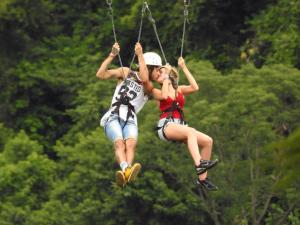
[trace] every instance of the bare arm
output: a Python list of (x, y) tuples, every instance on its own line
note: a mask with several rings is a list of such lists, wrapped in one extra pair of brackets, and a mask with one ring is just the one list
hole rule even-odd
[(107, 69), (110, 64), (115, 57), (119, 54), (120, 48), (118, 44), (119, 43), (115, 43), (112, 48), (112, 50), (109, 55), (103, 62), (97, 72), (96, 75), (99, 79), (103, 79), (116, 78), (121, 79), (128, 74), (129, 70), (128, 68), (124, 67), (123, 67), (116, 69), (111, 69), (109, 70)]
[(152, 93), (153, 97), (157, 100), (164, 100), (168, 98), (169, 92), (168, 94), (169, 90), (170, 81), (169, 79), (165, 79), (163, 82), (163, 84), (161, 90), (156, 88), (154, 88), (152, 89)]
[(137, 56), (139, 64), (139, 74), (141, 79), (143, 83), (145, 83), (149, 81), (148, 74), (148, 70), (144, 59), (142, 47), (140, 43), (136, 43), (135, 48), (135, 53)]
[(199, 89), (198, 85), (194, 78), (190, 72), (185, 64), (184, 60), (181, 56), (178, 60), (178, 64), (184, 73), (187, 78), (189, 82), (189, 85), (180, 85), (179, 87), (182, 93), (183, 94), (185, 95), (198, 91)]

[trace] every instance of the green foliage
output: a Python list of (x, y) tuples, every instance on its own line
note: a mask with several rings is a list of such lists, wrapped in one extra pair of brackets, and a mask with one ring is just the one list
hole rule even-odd
[(6, 143), (4, 148), (3, 153), (5, 157), (9, 163), (16, 163), (20, 161), (24, 160), (33, 152), (37, 153), (41, 153), (42, 151), (42, 146), (40, 145), (35, 141), (31, 141), (25, 133), (26, 132), (22, 131), (16, 135), (17, 136), (11, 139)]
[[(10, 60), (16, 61), (16, 59), (20, 59), (20, 56), (27, 55), (32, 47), (36, 45), (44, 36), (52, 35), (55, 31), (55, 23), (53, 24), (53, 20), (50, 13), (54, 6), (51, 1), (45, 0), (23, 1), (17, 0), (12, 0), (8, 1), (2, 1), (0, 7), (0, 45), (1, 47), (0, 54), (3, 58), (4, 64), (14, 65)], [(6, 57), (10, 57), (9, 61)]]
[(261, 12), (259, 16), (257, 16), (249, 21), (255, 31), (255, 36), (253, 39), (252, 47), (257, 48), (259, 61), (266, 61), (267, 64), (274, 63), (280, 63), (289, 64), (299, 67), (300, 66), (299, 61), (300, 39), (299, 24), (300, 2), (296, 0), (279, 0), (276, 5), (271, 5), (265, 10)]
[(300, 168), (299, 169), (300, 150), (299, 152), (300, 146), (299, 142), (300, 138), (300, 130), (298, 129), (289, 136), (289, 137), (274, 143), (268, 147), (269, 151), (273, 151), (274, 159), (273, 159), (277, 166), (275, 169), (277, 172), (277, 174), (282, 174), (280, 181), (277, 186), (283, 190), (287, 188), (292, 185), (294, 188), (299, 187), (300, 183), (297, 172)]
[(3, 0), (5, 1), (1, 1), (0, 6), (0, 12), (2, 15), (4, 11), (5, 12), (7, 10), (7, 6), (10, 4), (11, 0)]
[[(264, 170), (265, 165), (261, 166), (260, 157), (266, 157), (267, 153), (263, 150), (265, 145), (277, 139), (279, 134), (283, 135), (299, 126), (299, 103), (298, 99), (300, 95), (299, 91), (297, 87), (300, 83), (299, 76), (299, 71), (279, 65), (271, 67), (265, 67), (259, 70), (249, 64), (241, 69), (233, 72), (225, 77), (221, 76), (209, 77), (209, 73), (205, 73), (205, 69), (201, 70), (201, 76), (195, 71), (195, 75), (199, 80), (200, 88), (203, 90), (195, 98), (199, 101), (186, 110), (191, 114), (188, 118), (192, 126), (199, 127), (206, 133), (214, 138), (215, 152), (224, 164), (219, 165), (215, 175), (218, 181), (222, 180), (221, 185), (224, 191), (221, 196), (217, 201), (219, 206), (226, 204), (238, 205), (242, 199), (250, 205), (243, 204), (238, 211), (245, 210), (243, 217), (248, 220), (253, 219), (247, 212), (251, 212), (250, 203), (254, 197), (260, 199), (262, 205), (267, 198), (266, 193), (272, 193), (276, 183), (271, 178), (272, 174)], [(219, 208), (220, 211), (232, 218), (238, 213), (235, 208)], [(256, 208), (256, 218), (263, 212), (260, 208)], [(269, 165), (274, 161), (268, 161), (264, 164)], [(220, 171), (231, 171), (226, 173)], [(293, 171), (297, 171), (294, 166)], [(223, 196), (229, 196), (225, 199)]]
[(53, 188), (53, 184), (55, 177), (54, 171), (55, 169), (55, 163), (43, 155), (41, 153), (43, 147), (36, 142), (29, 139), (27, 135), (22, 130), (19, 134), (7, 141), (4, 147), (4, 151), (0, 154), (0, 158), (4, 159), (5, 164), (0, 164), (0, 198), (1, 204), (0, 209), (0, 218), (1, 224), (24, 224), (27, 218), (33, 210), (40, 208), (43, 203), (48, 200), (49, 191)]
[(7, 141), (13, 136), (13, 132), (9, 129), (5, 127), (1, 122), (0, 124), (0, 154), (3, 150), (3, 148)]
[(39, 210), (35, 211), (28, 216), (28, 220), (23, 224), (30, 225), (47, 225), (66, 224), (75, 224), (74, 221), (77, 217), (71, 212), (70, 208), (67, 204), (61, 203), (63, 202), (53, 200), (43, 205), (43, 210)]
[(10, 120), (6, 121), (8, 125), (16, 129), (24, 129), (34, 138), (42, 142), (48, 147), (66, 132), (70, 125), (71, 118), (65, 111), (77, 104), (74, 100), (77, 92), (93, 78), (95, 77), (95, 70), (89, 66), (96, 63), (97, 57), (87, 54), (90, 50), (89, 46), (94, 42), (93, 36), (86, 37), (84, 41), (80, 43), (76, 38), (72, 39), (67, 37), (60, 36), (50, 42), (49, 45), (54, 50), (47, 52), (47, 58), (50, 57), (46, 62), (46, 55), (37, 49), (36, 54), (41, 55), (40, 60), (31, 63), (25, 60), (20, 62), (18, 66), (9, 72), (9, 82), (16, 81), (12, 89), (9, 85), (4, 87), (5, 96), (2, 96), (6, 103), (3, 107), (4, 110), (2, 115), (5, 119), (9, 115)]
[[(135, 183), (121, 190), (114, 182), (114, 173), (118, 166), (114, 162), (113, 144), (106, 138), (103, 129), (98, 127), (100, 117), (109, 108), (116, 81), (100, 80), (94, 76), (99, 65), (109, 52), (114, 40), (106, 1), (35, 0), (31, 1), (7, 0), (0, 3), (0, 195), (0, 224), (50, 225), (61, 224), (87, 225), (108, 224), (289, 224), (299, 224), (299, 184), (298, 173), (299, 169), (300, 79), (299, 64), (299, 1), (248, 0), (238, 1), (191, 1), (184, 47), (185, 60), (200, 87), (200, 92), (186, 97), (185, 116), (190, 126), (212, 137), (214, 141), (213, 158), (220, 158), (219, 166), (208, 173), (211, 179), (221, 189), (213, 194), (201, 191), (195, 186), (196, 176), (187, 148), (184, 144), (161, 142), (154, 130), (160, 113), (156, 101), (149, 101), (139, 115), (139, 140), (134, 160), (142, 163), (142, 171)], [(168, 60), (176, 66), (181, 43), (183, 19), (183, 1), (148, 1)], [(138, 33), (142, 1), (127, 1), (113, 1), (116, 30), (124, 66), (130, 63)], [(145, 51), (160, 51), (150, 22), (145, 14), (141, 39)], [(246, 54), (245, 64), (240, 67), (240, 49)], [(180, 84), (186, 84), (187, 80), (181, 72)], [(116, 59), (111, 67), (120, 66)]]

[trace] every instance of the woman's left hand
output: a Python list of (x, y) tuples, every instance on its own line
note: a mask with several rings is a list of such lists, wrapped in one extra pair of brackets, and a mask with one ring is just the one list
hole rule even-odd
[(178, 62), (179, 67), (182, 69), (186, 66), (185, 63), (184, 59), (182, 58), (184, 57), (179, 57)]

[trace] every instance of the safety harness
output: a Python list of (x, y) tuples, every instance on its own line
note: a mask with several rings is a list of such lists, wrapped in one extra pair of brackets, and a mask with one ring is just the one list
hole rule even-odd
[(174, 121), (173, 112), (178, 111), (180, 115), (180, 124), (185, 125), (187, 124), (184, 119), (184, 114), (183, 110), (179, 107), (179, 103), (176, 99), (172, 101), (172, 105), (168, 108), (163, 111), (161, 115), (165, 114), (163, 113), (168, 113), (167, 117), (166, 117), (163, 125), (161, 126), (157, 126), (156, 130), (158, 130), (162, 129), (162, 133), (165, 139), (168, 140), (164, 132), (165, 127), (170, 121)]
[[(129, 96), (127, 96), (125, 92), (121, 94), (119, 98), (116, 98), (117, 101), (111, 105), (116, 108), (111, 112), (114, 114), (120, 115), (119, 114), (120, 106), (122, 105), (126, 105), (128, 107), (126, 119), (125, 123), (123, 127), (125, 127), (126, 124), (130, 117), (134, 118), (135, 109), (133, 105), (130, 103), (130, 99)], [(120, 121), (120, 116), (119, 119)]]
[[(119, 98), (117, 97), (115, 98), (116, 100), (117, 101), (112, 104), (112, 107), (115, 107), (111, 114), (114, 114), (119, 115), (121, 105), (123, 105), (127, 106), (127, 113), (125, 123), (124, 122), (123, 128), (125, 127), (130, 117), (134, 119), (135, 111), (135, 109), (131, 102), (132, 99), (128, 96), (127, 92), (128, 80), (131, 78), (135, 79), (138, 82), (134, 71), (130, 70), (130, 71), (125, 80), (124, 79), (123, 87), (125, 87), (123, 92), (120, 93)], [(119, 123), (120, 121), (120, 115), (119, 117)]]
[(175, 100), (171, 103), (173, 104), (168, 108), (162, 112), (162, 114), (168, 112), (168, 114), (166, 118), (166, 120), (170, 121), (168, 120), (172, 119), (174, 122), (173, 113), (173, 112), (178, 111), (180, 115), (180, 124), (185, 124), (184, 117), (184, 115), (183, 110), (179, 107), (179, 103)]

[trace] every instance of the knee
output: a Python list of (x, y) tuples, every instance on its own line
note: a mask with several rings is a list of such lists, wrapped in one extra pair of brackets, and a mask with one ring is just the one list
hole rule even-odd
[(131, 150), (135, 150), (136, 142), (137, 141), (133, 139), (130, 139), (126, 140), (126, 149)]
[(189, 128), (187, 133), (188, 137), (197, 137), (197, 133), (196, 129), (192, 128)]
[(208, 135), (205, 141), (205, 144), (210, 147), (214, 146), (213, 145), (213, 139), (210, 137)]
[(125, 150), (125, 144), (123, 140), (116, 140), (114, 144), (116, 152), (117, 151)]

